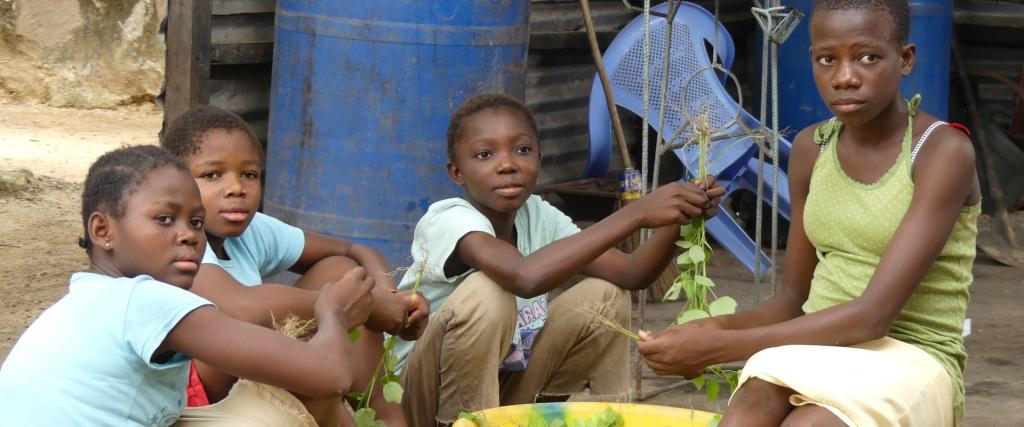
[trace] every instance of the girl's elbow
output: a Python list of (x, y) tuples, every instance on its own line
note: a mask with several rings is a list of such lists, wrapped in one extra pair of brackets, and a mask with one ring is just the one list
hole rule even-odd
[(528, 271), (518, 271), (512, 278), (510, 286), (503, 286), (506, 290), (520, 298), (528, 299), (536, 297), (545, 293), (544, 289), (544, 283), (542, 279), (536, 275)]
[[(318, 373), (319, 377), (315, 385), (306, 393), (309, 397), (318, 398), (332, 398), (345, 395), (351, 389), (353, 382), (353, 376), (348, 368), (339, 368), (329, 369), (322, 373)], [(343, 363), (333, 366), (345, 366)]]
[(864, 334), (863, 339), (864, 342), (879, 339), (887, 336), (892, 323), (895, 317), (881, 312), (876, 307), (873, 311), (870, 307), (865, 307), (861, 316), (862, 320), (857, 323), (863, 325), (860, 331)]

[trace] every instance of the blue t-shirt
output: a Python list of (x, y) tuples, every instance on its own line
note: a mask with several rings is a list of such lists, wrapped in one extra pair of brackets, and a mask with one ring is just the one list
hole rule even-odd
[[(423, 272), (419, 290), (431, 301), (431, 315), (437, 313), (444, 301), (467, 276), (477, 270), (473, 269), (454, 277), (446, 277), (443, 268), (445, 263), (453, 253), (459, 240), (468, 233), (478, 231), (494, 236), (495, 232), (490, 221), (466, 200), (459, 198), (452, 198), (433, 203), (417, 224), (412, 245), (413, 266), (404, 276), (397, 289), (410, 291), (421, 268)], [(553, 242), (581, 231), (570, 218), (537, 196), (533, 194), (516, 213), (514, 222), (517, 234), (517, 248), (524, 257)], [(501, 371), (518, 371), (526, 368), (533, 342), (543, 326), (547, 316), (547, 294), (532, 298), (516, 298), (518, 311), (516, 332), (512, 338), (512, 345), (503, 362)], [(414, 344), (398, 339), (396, 343), (395, 352), (399, 359), (401, 369)]]
[(20, 338), (0, 369), (0, 418), (6, 426), (168, 426), (178, 418), (183, 409), (189, 370), (189, 357), (178, 353), (161, 363), (151, 363), (154, 352), (183, 317), (197, 308), (212, 303), (190, 292), (145, 276), (115, 278), (93, 273), (77, 273), (71, 276), (69, 293), (41, 314)]
[(270, 216), (257, 212), (247, 228), (240, 236), (224, 239), (224, 247), (231, 260), (218, 259), (208, 244), (202, 263), (219, 265), (241, 284), (248, 286), (255, 286), (263, 283), (263, 278), (275, 275), (288, 269), (298, 260), (304, 249), (305, 242), (303, 230), (290, 225)]

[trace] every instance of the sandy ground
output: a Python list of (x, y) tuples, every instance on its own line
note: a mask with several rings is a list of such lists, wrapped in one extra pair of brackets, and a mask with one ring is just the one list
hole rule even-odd
[(115, 110), (82, 110), (64, 109), (42, 106), (0, 105), (0, 169), (27, 168), (37, 174), (49, 176), (72, 182), (82, 182), (91, 163), (101, 154), (124, 145), (155, 144), (161, 126), (162, 112), (154, 108), (138, 108)]
[[(102, 153), (122, 145), (155, 143), (161, 120), (161, 113), (152, 109), (105, 111), (86, 111), (0, 104), (0, 169), (28, 168), (41, 178), (28, 189), (13, 195), (0, 195), (0, 317), (0, 360), (4, 359), (19, 335), (40, 312), (66, 293), (68, 274), (87, 267), (87, 258), (75, 243), (81, 234), (80, 201), (81, 184), (90, 163)], [(967, 374), (967, 426), (1024, 426), (1024, 362), (1024, 311), (1020, 303), (1024, 298), (1024, 271), (998, 265), (981, 257), (976, 266), (969, 316), (973, 322), (973, 334), (965, 340), (970, 358)], [(751, 306), (754, 300), (751, 277), (735, 260), (722, 256), (714, 261), (710, 270), (721, 294), (734, 296), (744, 308)], [(709, 403), (687, 383), (648, 399), (645, 403), (713, 410), (725, 408), (725, 397)], [(647, 329), (659, 330), (670, 322), (679, 307), (667, 304), (648, 304), (647, 309)], [(680, 382), (678, 378), (656, 378), (645, 369), (644, 395)], [(770, 293), (764, 287), (762, 298)]]
[(156, 144), (163, 113), (153, 108), (137, 108), (117, 110), (76, 110), (47, 107), (0, 104), (0, 170), (27, 168), (40, 179), (28, 189), (12, 195), (0, 195), (0, 321), (0, 358), (5, 358), (18, 336), (40, 312), (66, 293), (66, 284), (70, 273), (87, 267), (87, 258), (76, 242), (82, 231), (80, 208), (80, 191), (89, 166), (101, 154), (124, 145)]

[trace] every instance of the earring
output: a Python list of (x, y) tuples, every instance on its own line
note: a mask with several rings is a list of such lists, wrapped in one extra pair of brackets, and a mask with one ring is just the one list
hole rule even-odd
[(111, 243), (109, 241), (104, 244), (104, 247), (108, 249), (111, 248)]

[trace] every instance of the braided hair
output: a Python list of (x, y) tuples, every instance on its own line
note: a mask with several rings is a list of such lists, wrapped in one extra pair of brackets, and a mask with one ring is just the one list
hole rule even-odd
[(102, 212), (117, 218), (123, 217), (125, 210), (125, 201), (146, 179), (149, 172), (164, 167), (173, 167), (187, 173), (190, 171), (182, 160), (165, 150), (153, 145), (144, 145), (117, 149), (104, 154), (90, 166), (82, 194), (82, 207), (81, 211), (84, 229), (84, 237), (79, 238), (79, 246), (85, 249), (91, 255), (92, 243), (89, 236), (89, 217), (95, 212)]

